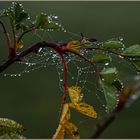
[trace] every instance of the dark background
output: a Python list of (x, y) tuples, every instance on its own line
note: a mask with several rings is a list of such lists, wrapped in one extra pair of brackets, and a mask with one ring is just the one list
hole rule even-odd
[[(54, 66), (51, 66), (44, 69), (37, 70), (28, 74), (24, 74), (20, 77), (5, 77), (1, 76), (0, 81), (0, 98), (1, 96), (0, 105), (0, 117), (5, 117), (10, 118), (16, 120), (24, 125), (27, 130), (23, 133), (29, 138), (51, 138), (56, 129), (59, 118), (59, 112), (60, 106), (59, 106), (61, 98), (60, 93), (58, 82), (59, 82), (57, 72)], [(124, 41), (127, 46), (133, 44), (140, 43), (140, 2), (74, 2), (38, 2), (21, 2), (25, 8), (30, 14), (34, 16), (42, 11), (58, 15), (59, 18), (66, 29), (77, 34), (84, 33), (85, 36), (90, 37), (96, 37), (100, 41), (104, 41), (111, 38), (120, 36), (124, 38)], [(140, 113), (139, 109), (140, 101), (137, 101), (129, 108), (121, 112), (118, 117), (104, 132), (99, 138), (140, 138), (140, 132), (139, 134), (140, 126)], [(95, 121), (91, 119), (83, 118), (82, 123), (80, 123), (79, 116), (77, 116), (79, 124), (82, 139), (83, 138), (89, 138), (89, 137), (94, 129)], [(62, 40), (69, 37), (71, 35), (65, 36), (63, 33), (60, 37), (57, 33), (53, 35), (53, 39)], [(4, 39), (0, 33), (0, 47), (2, 51), (6, 45)], [(0, 9), (6, 8), (11, 5), (11, 2), (0, 2)], [(29, 37), (25, 40), (27, 48), (29, 44), (38, 41)], [(129, 69), (123, 70), (129, 73)], [(1, 54), (0, 59), (4, 55), (0, 53)], [(75, 37), (73, 34), (73, 38)], [(132, 74), (134, 73), (130, 72)]]

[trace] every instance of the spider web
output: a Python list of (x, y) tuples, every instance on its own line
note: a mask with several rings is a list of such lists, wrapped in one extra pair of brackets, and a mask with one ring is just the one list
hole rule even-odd
[[(104, 96), (102, 91), (99, 87), (98, 83), (98, 79), (92, 66), (77, 56), (72, 54), (68, 54), (66, 57), (66, 61), (68, 66), (68, 85), (71, 86), (80, 86), (82, 89), (82, 93), (84, 97), (83, 99), (90, 104), (93, 105), (98, 114), (98, 120), (102, 119), (102, 115), (103, 117), (106, 112), (107, 108), (106, 108)], [(58, 74), (59, 81), (60, 93), (63, 94), (63, 86), (64, 82), (63, 80), (64, 72), (63, 65), (61, 61), (61, 59), (58, 53), (57, 53), (51, 49), (47, 48), (40, 48), (36, 54), (34, 53), (30, 54), (22, 59), (22, 61), (18, 62), (17, 62), (0, 75), (3, 76), (8, 76), (15, 77), (15, 76), (19, 77), (26, 73), (29, 73), (36, 70), (41, 69), (45, 69), (49, 67), (50, 66), (55, 66)], [(80, 32), (79, 34), (78, 34), (63, 30), (63, 32), (59, 32), (59, 31), (55, 32), (41, 31), (37, 31), (33, 32), (33, 34), (36, 39), (36, 41), (41, 41), (46, 40), (53, 41), (62, 40), (62, 42), (66, 41), (75, 40), (81, 38)], [(93, 57), (93, 55), (97, 53), (97, 51), (81, 51), (82, 55), (89, 59)], [(111, 61), (110, 63), (101, 64), (97, 66), (98, 68), (103, 67), (110, 66), (119, 65), (123, 63), (119, 61), (118, 60), (118, 64), (116, 64), (116, 62)], [(78, 126), (81, 126), (87, 122), (88, 122), (92, 119), (87, 118), (79, 119), (79, 118), (75, 121), (78, 122)], [(129, 65), (124, 65), (126, 66), (130, 68)]]
[[(34, 53), (30, 54), (22, 59), (22, 61), (18, 62), (17, 62), (7, 70), (3, 72), (1, 76), (8, 76), (15, 77), (15, 76), (19, 77), (26, 73), (29, 73), (36, 70), (43, 68), (47, 68), (50, 66), (55, 66), (57, 70), (59, 79), (59, 84), (60, 90), (63, 94), (63, 71), (63, 65), (60, 58), (59, 54), (51, 49), (47, 48), (40, 48), (36, 54)], [(76, 56), (72, 54), (67, 54), (66, 59), (68, 66), (68, 76), (69, 86), (80, 86), (82, 89), (83, 94), (87, 94), (85, 96), (93, 94), (94, 95), (95, 103), (96, 101), (96, 97), (100, 103), (97, 103), (103, 106), (101, 107), (105, 107), (101, 98), (101, 95), (98, 95), (99, 90), (100, 91), (98, 87), (97, 78), (94, 73), (93, 67), (87, 63), (77, 56)], [(79, 39), (81, 38), (80, 32), (79, 34), (74, 33), (64, 30), (61, 32), (58, 31), (54, 33), (55, 32), (42, 31), (38, 30), (38, 31), (33, 32), (33, 34), (37, 39), (38, 41), (49, 40), (53, 41), (57, 40), (59, 40), (54, 37), (57, 36), (62, 36), (61, 41), (62, 39), (62, 42)], [(93, 53), (88, 51), (83, 51), (85, 52), (80, 53), (88, 58), (92, 58)], [(7, 72), (11, 71), (10, 72), (10, 73)]]

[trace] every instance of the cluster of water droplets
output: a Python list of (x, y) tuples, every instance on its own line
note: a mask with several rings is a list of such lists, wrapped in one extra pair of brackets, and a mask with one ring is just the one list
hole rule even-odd
[[(65, 59), (69, 68), (68, 71), (68, 82), (69, 86), (80, 86), (82, 89), (82, 93), (85, 94), (90, 95), (92, 94), (94, 98), (97, 98), (100, 103), (99, 103), (106, 111), (107, 109), (107, 108), (101, 96), (103, 96), (103, 92), (99, 86), (98, 85), (98, 79), (96, 76), (95, 71), (91, 65), (87, 63), (81, 58), (78, 56), (72, 54), (68, 54)], [(9, 73), (7, 72), (2, 74), (2, 76), (20, 77), (21, 76), (25, 73), (29, 73), (36, 70), (43, 68), (47, 68), (50, 66), (55, 66), (57, 70), (58, 74), (60, 91), (61, 90), (63, 93), (64, 77), (64, 72), (63, 65), (61, 61), (61, 59), (58, 53), (57, 53), (51, 49), (47, 48), (40, 48), (38, 51), (38, 53), (33, 53), (29, 55), (22, 59), (23, 60), (16, 63), (19, 65), (25, 66), (24, 67), (22, 71), (15, 73)], [(81, 51), (80, 54), (90, 60), (93, 56), (94, 55), (93, 51), (85, 50), (83, 51)], [(66, 33), (70, 36), (67, 40), (75, 38), (80, 38), (80, 35), (67, 31), (62, 31)], [(45, 33), (41, 35), (36, 31), (34, 34), (42, 41), (46, 37), (46, 33), (48, 36), (48, 33), (44, 32)], [(107, 67), (112, 62), (108, 62), (103, 64), (103, 67)], [(54, 15), (51, 18), (57, 19), (58, 17)], [(51, 37), (52, 39), (54, 38), (52, 37)], [(95, 53), (96, 55), (96, 50)]]
[(46, 49), (47, 48), (41, 48), (37, 51), (39, 52), (35, 54), (31, 54), (22, 59), (23, 60), (16, 63), (25, 67), (24, 68), (24, 69), (18, 73), (9, 73), (7, 72), (2, 74), (1, 76), (12, 76), (10, 77), (20, 76), (25, 73), (28, 73), (34, 71), (38, 69), (45, 68), (51, 65), (51, 66), (53, 65), (57, 67), (57, 64), (58, 66), (60, 62), (61, 63), (59, 55), (55, 51)]

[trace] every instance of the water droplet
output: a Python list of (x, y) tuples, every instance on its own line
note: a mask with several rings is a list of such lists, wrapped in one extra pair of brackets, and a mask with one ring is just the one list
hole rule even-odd
[(123, 56), (119, 55), (118, 54), (119, 58), (125, 58)]
[(105, 63), (105, 66), (108, 66), (109, 64), (110, 63)]
[(74, 79), (74, 77), (71, 78)]
[(104, 107), (105, 107), (105, 104), (101, 105)]
[(39, 48), (38, 52), (41, 52), (42, 48)]
[(60, 82), (64, 81), (62, 80), (64, 79), (60, 79)]
[(16, 74), (11, 74), (11, 77), (16, 77), (18, 75)]
[(105, 110), (105, 112), (108, 112), (108, 107), (106, 105)]
[(134, 94), (134, 95), (131, 96), (132, 101), (133, 100), (135, 100), (139, 97), (138, 96)]
[(123, 38), (121, 37), (119, 37), (119, 41), (123, 41)]
[(106, 80), (102, 78), (101, 80), (103, 81)]
[(59, 18), (57, 17), (59, 16), (54, 16), (55, 19)]
[(25, 63), (27, 65), (30, 63)]
[(84, 94), (80, 94), (80, 95), (81, 100), (84, 96)]
[(119, 99), (117, 99), (117, 102), (116, 107), (118, 105)]

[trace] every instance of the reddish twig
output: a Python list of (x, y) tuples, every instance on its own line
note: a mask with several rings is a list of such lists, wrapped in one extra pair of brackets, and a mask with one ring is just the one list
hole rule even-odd
[(9, 49), (11, 49), (12, 48), (10, 36), (8, 32), (7, 32), (3, 22), (1, 20), (0, 23), (2, 26), (5, 36), (7, 40), (7, 44)]
[[(35, 53), (38, 52), (39, 48), (46, 48), (48, 47), (53, 49), (59, 53), (62, 59), (62, 60), (64, 67), (64, 96), (66, 97), (67, 90), (68, 86), (67, 79), (67, 65), (64, 55), (69, 52), (74, 54), (78, 56), (87, 62), (91, 65), (92, 65), (96, 73), (99, 75), (99, 72), (95, 64), (93, 63), (85, 57), (79, 53), (78, 53), (65, 49), (65, 45), (66, 47), (67, 43), (60, 43), (48, 42), (44, 41), (42, 42), (36, 43), (36, 44), (24, 50), (18, 54), (17, 54), (13, 57), (9, 59), (4, 63), (1, 65), (0, 66), (0, 73), (1, 73), (14, 63), (18, 61), (21, 61), (23, 57), (24, 57), (31, 53)], [(132, 94), (128, 94), (128, 92), (126, 92), (126, 90), (123, 90), (123, 92), (119, 98), (119, 103), (117, 108), (112, 112), (108, 118), (107, 118), (102, 122), (97, 125), (96, 129), (91, 138), (97, 138), (111, 123), (116, 117), (120, 111), (124, 108), (125, 104), (128, 102), (131, 97)], [(7, 38), (8, 38), (9, 40), (9, 36), (8, 36), (4, 26), (3, 23), (0, 22), (3, 28)], [(99, 50), (106, 51), (110, 51), (111, 53), (113, 52), (109, 50), (105, 50), (101, 49)], [(132, 93), (132, 89), (127, 91), (131, 91), (130, 93)], [(94, 49), (100, 49), (98, 48), (91, 48)], [(10, 42), (8, 39), (8, 43), (10, 43)], [(114, 53), (117, 55), (118, 55), (118, 53)], [(130, 87), (133, 89), (136, 89), (132, 87)], [(65, 99), (64, 100), (65, 102)]]
[(67, 62), (66, 61), (63, 53), (60, 54), (62, 61), (62, 62), (64, 66), (64, 91), (63, 102), (65, 102), (67, 93), (68, 86), (67, 79), (68, 75), (66, 74), (68, 73)]
[(0, 74), (2, 72), (15, 62), (19, 61), (24, 57), (29, 54), (33, 52), (37, 52), (39, 49), (39, 48), (43, 47), (41, 48), (48, 47), (55, 49), (57, 46), (57, 44), (56, 43), (48, 42), (44, 42), (46, 41), (37, 43), (34, 45), (21, 52), (20, 53), (15, 55), (13, 58), (9, 59), (4, 63), (1, 65), (0, 66)]
[[(138, 81), (133, 81), (123, 89), (121, 93), (120, 93), (118, 105), (117, 106), (107, 118), (105, 118), (100, 122), (96, 125), (96, 128), (94, 132), (91, 137), (92, 138), (98, 138), (102, 133), (116, 118), (119, 114), (119, 112), (120, 112), (127, 106), (125, 105), (129, 105), (130, 106), (135, 100), (139, 98), (140, 94), (140, 80), (136, 80)], [(135, 96), (135, 98), (132, 97)]]
[(17, 44), (23, 37), (23, 36), (30, 32), (35, 30), (37, 28), (33, 27), (32, 28), (23, 32), (20, 36), (17, 41)]

